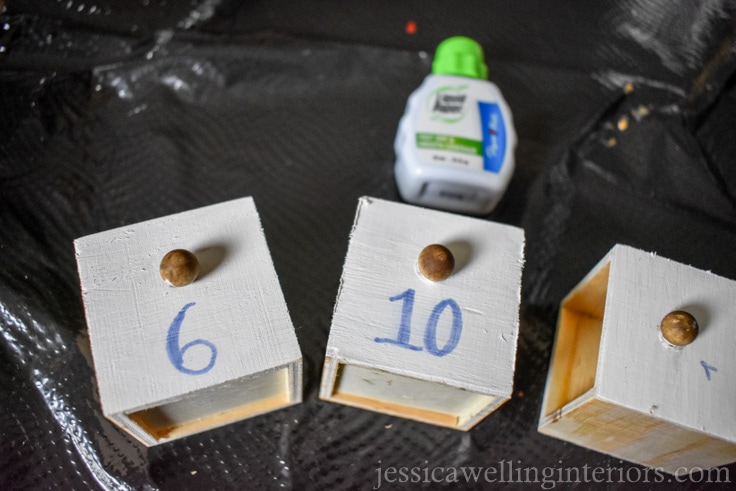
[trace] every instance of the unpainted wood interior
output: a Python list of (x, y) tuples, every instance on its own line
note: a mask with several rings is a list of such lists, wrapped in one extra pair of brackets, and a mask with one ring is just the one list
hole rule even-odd
[(289, 366), (230, 382), (205, 390), (197, 392), (188, 397), (158, 406), (137, 411), (125, 416), (157, 440), (180, 437), (230, 423), (286, 406), (291, 402), (290, 379)]
[(671, 474), (681, 473), (689, 469), (707, 469), (736, 461), (736, 445), (721, 439), (610, 402), (592, 398), (566, 413), (561, 419), (547, 424), (538, 428), (541, 433), (626, 460), (650, 467), (655, 467)]
[(339, 364), (331, 399), (353, 406), (447, 427), (459, 427), (495, 401), (495, 396), (476, 393), (439, 383), (407, 377), (376, 369), (346, 364)]
[(607, 262), (584, 283), (580, 284), (566, 298), (561, 306), (554, 349), (552, 357), (550, 373), (543, 411), (543, 415), (548, 416), (593, 388), (595, 381), (610, 267), (610, 262)]

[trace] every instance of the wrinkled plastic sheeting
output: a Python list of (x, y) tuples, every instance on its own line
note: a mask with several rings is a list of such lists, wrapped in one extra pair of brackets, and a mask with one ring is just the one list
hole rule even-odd
[[(5, 59), (0, 67), (0, 191), (0, 247), (4, 258), (0, 276), (0, 340), (2, 461), (0, 481), (9, 488), (199, 489), (216, 488), (373, 488), (378, 467), (496, 466), (504, 459), (539, 468), (597, 466), (633, 469), (637, 466), (541, 436), (536, 428), (559, 300), (618, 241), (736, 279), (733, 245), (736, 241), (736, 144), (731, 136), (735, 121), (733, 6), (727, 2), (629, 1), (610, 6), (576, 5), (567, 9), (544, 2), (493, 6), (494, 16), (469, 15), (469, 9), (433, 2), (421, 12), (383, 2), (367, 16), (343, 6), (310, 17), (308, 7), (206, 1), (168, 4), (145, 2), (124, 11), (114, 3), (47, 2), (34, 14), (24, 1), (0, 22)], [(393, 138), (408, 95), (431, 69), (429, 51), (443, 38), (456, 33), (459, 18), (466, 33), (490, 48), (491, 76), (511, 105), (519, 138), (516, 172), (504, 200), (488, 218), (525, 227), (527, 246), (515, 397), (467, 434), (319, 401), (317, 393), (327, 335), (357, 198), (365, 194), (399, 201), (393, 179)], [(72, 245), (74, 237), (247, 195), (256, 199), (271, 252), (305, 358), (305, 403), (150, 449), (135, 442), (101, 415), (88, 345)], [(402, 28), (408, 18), (416, 19), (420, 35), (409, 38)], [(336, 22), (351, 13), (362, 22)]]

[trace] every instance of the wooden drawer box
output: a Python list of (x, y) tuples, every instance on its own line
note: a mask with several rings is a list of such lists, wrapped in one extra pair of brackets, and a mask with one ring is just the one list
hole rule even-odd
[[(105, 416), (145, 444), (154, 445), (300, 402), (302, 395), (302, 357), (252, 198), (243, 198), (78, 238), (75, 242), (78, 269), (102, 409)], [(172, 287), (166, 284), (158, 271), (162, 259), (169, 251), (181, 248), (193, 252), (200, 261), (200, 277), (188, 286)]]
[[(461, 430), (469, 429), (511, 397), (518, 335), (518, 316), (524, 237), (522, 229), (473, 218), (370, 198), (362, 198), (358, 206), (329, 337), (320, 394), (322, 399)], [(456, 262), (453, 273), (443, 281), (431, 282), (417, 271), (417, 258), (424, 247), (435, 243), (445, 244), (452, 252)]]
[[(539, 425), (539, 432), (632, 462), (661, 469), (672, 474), (684, 474), (695, 468), (705, 469), (736, 461), (736, 385), (731, 377), (736, 375), (736, 282), (629, 247), (617, 245), (562, 302), (556, 336)], [(672, 311), (688, 311), (699, 324), (697, 337), (689, 345), (675, 346), (666, 341), (660, 330), (661, 321)]]

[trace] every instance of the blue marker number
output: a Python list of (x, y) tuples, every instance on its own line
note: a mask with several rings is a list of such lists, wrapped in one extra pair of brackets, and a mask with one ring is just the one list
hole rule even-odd
[[(206, 373), (214, 366), (217, 355), (217, 349), (211, 342), (200, 339), (193, 340), (180, 347), (179, 344), (179, 335), (182, 323), (188, 309), (196, 304), (192, 302), (187, 304), (181, 309), (172, 322), (169, 328), (167, 336), (167, 351), (170, 361), (177, 370), (188, 375), (197, 375)], [(198, 369), (191, 369), (184, 366), (184, 353), (190, 348), (197, 345), (201, 345), (209, 348), (211, 354), (209, 363), (204, 368)]]
[(392, 302), (403, 300), (401, 318), (398, 335), (396, 339), (388, 338), (375, 338), (375, 342), (380, 343), (387, 343), (394, 344), (413, 351), (422, 351), (422, 347), (410, 344), (411, 328), (411, 320), (413, 309), (415, 293), (414, 289), (409, 289), (404, 292), (388, 299)]
[[(459, 342), (462, 329), (462, 316), (461, 311), (457, 303), (451, 299), (446, 299), (436, 305), (431, 314), (426, 327), (424, 342), (426, 349), (432, 354), (439, 357), (445, 356), (453, 351)], [(439, 319), (446, 307), (450, 306), (452, 313), (452, 325), (450, 337), (442, 349), (437, 348), (437, 326)]]
[[(411, 344), (411, 322), (415, 297), (415, 289), (409, 289), (400, 294), (389, 298), (391, 302), (403, 300), (401, 318), (397, 338), (375, 338), (374, 342), (393, 344), (414, 351), (421, 351), (425, 349), (431, 354), (438, 357), (444, 356), (452, 352), (459, 342), (462, 331), (462, 314), (459, 305), (452, 299), (445, 299), (437, 304), (430, 315), (424, 332), (424, 348)], [(451, 310), (452, 316), (452, 325), (449, 339), (441, 349), (437, 344), (437, 328), (440, 318), (448, 306)]]
[(706, 362), (704, 361), (699, 362), (705, 371), (705, 374), (708, 381), (710, 381), (712, 372), (716, 372), (718, 371), (716, 367), (710, 365)]

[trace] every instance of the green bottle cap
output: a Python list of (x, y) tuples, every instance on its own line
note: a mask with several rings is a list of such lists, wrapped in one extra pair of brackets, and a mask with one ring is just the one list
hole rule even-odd
[(475, 41), (467, 37), (459, 36), (446, 39), (437, 47), (432, 67), (432, 73), (436, 74), (455, 75), (486, 80), (488, 76), (488, 70), (484, 60), (484, 55), (482, 47)]

